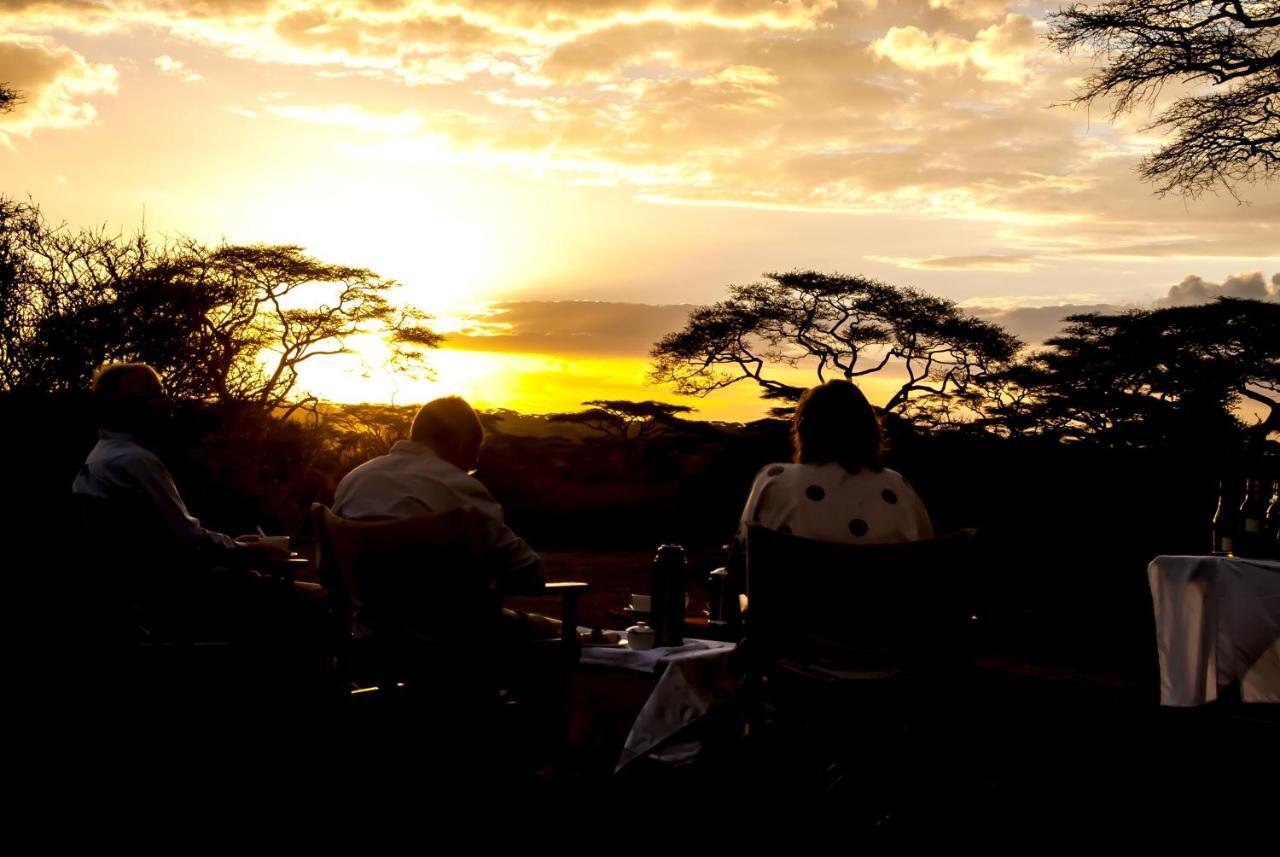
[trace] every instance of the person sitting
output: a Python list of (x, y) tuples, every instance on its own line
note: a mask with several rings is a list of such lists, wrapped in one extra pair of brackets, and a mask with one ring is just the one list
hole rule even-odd
[(164, 464), (152, 449), (168, 429), (174, 405), (157, 373), (144, 363), (119, 363), (102, 366), (92, 380), (92, 403), (98, 425), (98, 438), (72, 484), (73, 495), (135, 506), (137, 512), (151, 513), (151, 523), (158, 525), (154, 536), (170, 539), (174, 545), (201, 555), (239, 547), (232, 537), (205, 528), (190, 514)]
[[(463, 398), (452, 396), (432, 400), (420, 408), (411, 425), (410, 439), (397, 441), (388, 453), (358, 466), (340, 480), (335, 492), (333, 513), (349, 520), (378, 520), (399, 519), (448, 511), (469, 505), (478, 512), (484, 524), (483, 541), (488, 567), (504, 590), (537, 591), (543, 583), (542, 561), (538, 554), (506, 524), (502, 507), (474, 475), (484, 437), (483, 428), (474, 410)], [(517, 638), (553, 636), (558, 633), (559, 623), (541, 616), (503, 609), (503, 631)]]
[[(133, 585), (137, 598), (175, 616), (174, 622), (214, 629), (216, 633), (242, 628), (255, 590), (266, 591), (268, 581), (250, 569), (263, 561), (285, 559), (288, 554), (253, 535), (233, 537), (207, 528), (188, 510), (167, 468), (154, 450), (170, 429), (174, 404), (156, 370), (144, 363), (117, 363), (101, 366), (92, 380), (92, 403), (98, 425), (98, 439), (72, 483), (72, 494), (84, 500), (93, 536), (103, 543), (85, 546), (118, 564), (136, 578), (119, 586)], [(318, 585), (297, 583), (294, 589), (319, 590)]]
[(757, 473), (742, 513), (728, 563), (731, 592), (737, 593), (737, 610), (745, 612), (748, 605), (744, 591), (747, 527), (753, 523), (778, 532), (825, 542), (857, 544), (879, 544), (932, 539), (933, 527), (925, 505), (902, 475), (882, 465), (883, 439), (879, 417), (858, 387), (850, 382), (835, 379), (805, 391), (794, 412), (791, 431), (794, 462), (768, 464)]
[(834, 380), (805, 391), (794, 412), (791, 431), (795, 462), (768, 464), (757, 474), (741, 517), (739, 537), (744, 539), (747, 525), (754, 523), (773, 530), (819, 541), (859, 544), (877, 544), (932, 539), (933, 527), (925, 505), (903, 476), (881, 464), (883, 441), (879, 418), (859, 388), (848, 381)]

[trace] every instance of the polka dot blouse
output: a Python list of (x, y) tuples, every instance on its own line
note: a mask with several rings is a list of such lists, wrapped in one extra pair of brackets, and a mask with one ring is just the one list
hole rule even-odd
[(862, 544), (910, 541), (933, 538), (933, 529), (929, 516), (920, 498), (900, 474), (887, 468), (878, 473), (864, 469), (853, 475), (837, 463), (819, 464), (788, 464), (767, 465), (756, 477), (743, 513), (739, 535), (743, 536), (748, 523), (758, 523), (772, 530), (823, 541)]

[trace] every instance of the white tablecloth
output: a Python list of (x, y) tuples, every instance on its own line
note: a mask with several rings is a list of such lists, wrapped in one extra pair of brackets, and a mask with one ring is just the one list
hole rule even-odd
[(615, 770), (620, 770), (635, 759), (646, 756), (668, 764), (677, 764), (691, 759), (702, 748), (698, 738), (679, 734), (718, 704), (730, 699), (738, 686), (730, 668), (730, 656), (736, 646), (732, 643), (705, 640), (687, 640), (683, 647), (654, 649), (644, 652), (633, 652), (625, 648), (583, 648), (582, 663), (659, 674), (658, 682), (631, 727)]
[(1248, 559), (1194, 556), (1159, 556), (1149, 564), (1148, 576), (1153, 598), (1161, 680), (1161, 704), (1172, 706), (1195, 706), (1216, 700), (1220, 689), (1239, 680), (1243, 702), (1280, 702), (1280, 563)]

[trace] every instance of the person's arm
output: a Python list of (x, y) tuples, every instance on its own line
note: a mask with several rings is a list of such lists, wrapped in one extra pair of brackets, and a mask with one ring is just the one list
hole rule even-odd
[(909, 483), (903, 480), (903, 486), (907, 509), (914, 519), (918, 540), (933, 539), (934, 531), (929, 514), (922, 500)]
[(478, 480), (469, 477), (461, 488), (465, 501), (479, 511), (484, 519), (487, 548), (503, 583), (515, 589), (539, 588), (543, 584), (542, 561), (535, 551), (506, 524), (502, 507)]
[(767, 501), (768, 489), (778, 472), (770, 475), (769, 471), (778, 465), (770, 465), (759, 472), (754, 481), (740, 517), (738, 529), (730, 545), (730, 552), (726, 568), (729, 573), (728, 585), (733, 598), (728, 608), (735, 617), (746, 610), (746, 548), (747, 528), (749, 524), (761, 522), (761, 511)]
[(753, 523), (761, 523), (761, 510), (765, 506), (768, 489), (774, 480), (768, 471), (778, 465), (772, 465), (761, 470), (756, 476), (743, 509), (735, 539), (745, 543), (747, 525)]
[(168, 470), (155, 455), (135, 455), (128, 459), (127, 467), (130, 480), (157, 515), (161, 526), (180, 544), (195, 550), (218, 549), (239, 549), (237, 543), (229, 536), (204, 528), (196, 518), (190, 514), (178, 491)]

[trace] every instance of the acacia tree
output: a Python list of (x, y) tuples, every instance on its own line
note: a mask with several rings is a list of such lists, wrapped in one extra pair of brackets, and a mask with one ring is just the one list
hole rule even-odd
[(159, 369), (176, 396), (200, 400), (245, 402), (267, 409), (295, 409), (308, 400), (297, 395), (298, 372), (306, 360), (348, 352), (355, 337), (380, 336), (391, 346), (391, 358), (410, 368), (420, 366), (424, 350), (436, 346), (442, 338), (427, 326), (428, 316), (415, 309), (394, 306), (388, 298), (398, 285), (364, 269), (325, 263), (309, 257), (298, 246), (224, 245), (209, 247), (185, 238), (156, 248), (143, 235), (127, 238), (97, 230), (77, 230), (47, 224), (33, 207), (0, 200), (0, 378), (4, 388), (49, 391), (84, 389), (95, 366), (110, 360), (144, 360)]
[(0, 82), (0, 113), (6, 113), (12, 111), (15, 105), (21, 101), (20, 95), (6, 84)]
[(616, 439), (629, 451), (639, 443), (676, 426), (679, 421), (678, 415), (693, 412), (691, 407), (652, 401), (637, 402), (625, 400), (590, 400), (582, 403), (589, 408), (581, 412), (553, 414), (548, 416), (548, 421), (579, 424)]
[[(1118, 446), (1238, 445), (1243, 435), (1258, 443), (1280, 430), (1280, 304), (1223, 297), (1211, 304), (1069, 317), (1064, 332), (1046, 343), (1049, 347), (1030, 356), (997, 378), (1003, 389), (987, 398), (986, 423), (1017, 433)], [(1241, 420), (1244, 412), (1254, 412), (1258, 416)]]
[(1138, 173), (1161, 195), (1176, 190), (1193, 197), (1219, 184), (1235, 195), (1234, 185), (1273, 178), (1280, 173), (1280, 1), (1186, 0), (1179, 2), (1148, 2), (1144, 0), (1116, 0), (1095, 4), (1075, 4), (1049, 17), (1048, 41), (1061, 51), (1085, 50), (1103, 63), (1087, 77), (1075, 103), (1087, 104), (1110, 98), (1113, 118), (1129, 112), (1145, 102), (1153, 104), (1164, 87), (1175, 83), (1210, 89), (1178, 98), (1144, 129), (1171, 132), (1172, 140), (1141, 161)]
[(305, 255), (301, 247), (262, 245), (208, 247), (185, 240), (163, 273), (186, 293), (207, 293), (217, 297), (201, 318), (200, 338), (207, 344), (213, 397), (252, 402), (265, 407), (297, 406), (295, 393), (300, 366), (314, 358), (351, 353), (351, 340), (364, 335), (379, 335), (391, 347), (391, 360), (411, 364), (427, 349), (436, 347), (443, 338), (425, 325), (429, 316), (411, 307), (396, 307), (388, 297), (399, 285), (366, 269), (325, 263)]
[(684, 329), (664, 336), (653, 348), (652, 381), (673, 384), (678, 393), (702, 396), (745, 380), (759, 384), (764, 398), (794, 402), (804, 389), (777, 379), (776, 368), (812, 366), (820, 383), (832, 378), (854, 379), (891, 368), (905, 373), (903, 382), (884, 407), (886, 411), (906, 412), (919, 397), (939, 397), (958, 392), (1012, 358), (1021, 343), (998, 326), (966, 315), (952, 301), (862, 277), (801, 271), (766, 275), (765, 281), (730, 287), (730, 299), (694, 310)]

